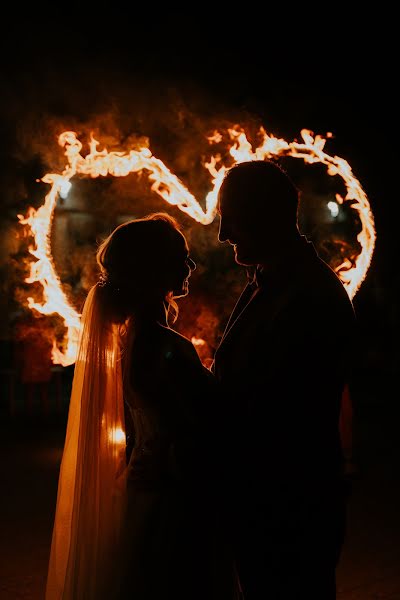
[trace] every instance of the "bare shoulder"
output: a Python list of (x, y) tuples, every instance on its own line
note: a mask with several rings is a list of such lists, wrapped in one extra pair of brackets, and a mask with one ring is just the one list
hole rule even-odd
[(134, 338), (133, 349), (133, 358), (137, 364), (142, 363), (159, 364), (165, 360), (169, 361), (172, 359), (184, 359), (196, 362), (200, 360), (194, 346), (190, 340), (175, 330), (157, 323), (150, 326), (138, 330)]
[(148, 392), (152, 389), (155, 394), (162, 386), (166, 390), (172, 381), (175, 389), (177, 382), (181, 382), (183, 387), (190, 382), (199, 381), (199, 386), (207, 374), (194, 346), (189, 339), (176, 331), (158, 324), (140, 331), (136, 337), (132, 348), (131, 359), (131, 378), (135, 389)]
[(170, 358), (175, 357), (185, 358), (193, 360), (193, 358), (196, 362), (200, 360), (193, 344), (188, 338), (173, 329), (159, 325), (159, 330), (160, 340), (164, 348), (171, 353)]

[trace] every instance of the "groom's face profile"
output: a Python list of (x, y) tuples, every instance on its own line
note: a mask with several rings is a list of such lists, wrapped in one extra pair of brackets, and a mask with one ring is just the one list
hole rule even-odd
[(218, 210), (220, 221), (218, 237), (220, 242), (227, 242), (233, 247), (236, 263), (245, 266), (255, 265), (263, 262), (262, 258), (266, 252), (267, 238), (265, 228), (265, 221), (262, 215), (259, 216), (254, 214), (254, 210), (250, 209), (247, 202), (229, 189), (225, 189), (219, 194)]
[(218, 210), (220, 217), (220, 224), (218, 238), (220, 242), (227, 242), (233, 246), (236, 262), (241, 265), (248, 266), (259, 264), (266, 266), (277, 260), (298, 233), (296, 216), (297, 212), (298, 194), (296, 189), (283, 171), (276, 165), (267, 161), (256, 160), (237, 164), (229, 169), (226, 173), (218, 193)]

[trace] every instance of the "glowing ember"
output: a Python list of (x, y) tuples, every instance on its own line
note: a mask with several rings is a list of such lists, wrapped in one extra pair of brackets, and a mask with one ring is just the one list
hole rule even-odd
[(195, 346), (204, 346), (206, 343), (204, 339), (193, 336), (191, 339), (192, 344)]
[[(145, 170), (152, 184), (150, 188), (170, 204), (174, 205), (200, 223), (206, 225), (211, 223), (216, 215), (217, 196), (227, 165), (222, 165), (220, 156), (213, 156), (205, 166), (212, 177), (212, 190), (207, 194), (204, 211), (196, 199), (170, 170), (146, 148), (124, 152), (109, 152), (105, 149), (98, 151), (99, 142), (92, 137), (89, 146), (89, 154), (81, 156), (82, 144), (73, 132), (68, 131), (59, 135), (59, 143), (64, 149), (69, 163), (61, 174), (47, 174), (41, 179), (52, 186), (39, 210), (30, 208), (26, 217), (18, 215), (21, 224), (28, 226), (36, 244), (29, 251), (37, 260), (31, 263), (30, 276), (25, 280), (29, 283), (39, 282), (43, 288), (43, 303), (36, 302), (28, 297), (28, 306), (44, 314), (56, 313), (61, 316), (67, 329), (65, 352), (61, 351), (54, 342), (52, 354), (53, 362), (65, 366), (75, 363), (80, 323), (80, 316), (70, 304), (62, 289), (62, 285), (54, 267), (50, 242), (53, 213), (59, 196), (64, 197), (69, 191), (71, 178), (80, 173), (93, 178), (110, 175), (119, 177)], [(233, 159), (232, 164), (249, 160), (262, 160), (282, 156), (288, 156), (301, 159), (307, 164), (320, 163), (326, 165), (328, 175), (338, 175), (343, 179), (347, 192), (344, 198), (336, 194), (337, 203), (351, 202), (351, 207), (358, 212), (362, 227), (357, 239), (362, 249), (354, 264), (347, 260), (337, 267), (336, 271), (343, 282), (351, 299), (355, 295), (366, 275), (370, 264), (375, 243), (374, 221), (367, 198), (359, 182), (354, 176), (349, 164), (340, 157), (327, 155), (324, 151), (326, 139), (307, 130), (301, 130), (302, 142), (288, 142), (270, 135), (261, 127), (260, 133), (261, 143), (254, 151), (242, 128), (237, 126), (228, 130), (229, 142), (229, 152)], [(219, 131), (209, 138), (210, 144), (220, 143), (223, 137)], [(193, 338), (195, 344), (202, 344), (204, 340)]]

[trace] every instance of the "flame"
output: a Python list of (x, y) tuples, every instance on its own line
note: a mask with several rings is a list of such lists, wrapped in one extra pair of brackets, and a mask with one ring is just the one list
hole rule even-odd
[[(207, 225), (214, 221), (216, 214), (217, 197), (227, 166), (222, 163), (221, 155), (213, 155), (205, 166), (210, 174), (212, 187), (205, 199), (205, 212), (197, 200), (163, 162), (152, 155), (151, 151), (145, 147), (127, 152), (108, 152), (106, 148), (98, 151), (99, 142), (91, 136), (88, 155), (81, 156), (82, 144), (77, 138), (75, 132), (67, 131), (59, 135), (59, 144), (64, 148), (68, 163), (61, 174), (47, 174), (41, 180), (51, 186), (42, 206), (37, 210), (30, 208), (26, 217), (17, 215), (21, 224), (28, 226), (35, 242), (29, 251), (37, 260), (31, 263), (30, 276), (25, 280), (29, 283), (39, 282), (43, 288), (43, 299), (41, 303), (28, 298), (28, 306), (44, 314), (58, 313), (62, 318), (67, 329), (64, 352), (60, 350), (54, 341), (52, 353), (53, 363), (69, 366), (75, 362), (80, 326), (80, 316), (70, 304), (62, 289), (62, 284), (56, 272), (51, 251), (51, 228), (54, 211), (58, 197), (67, 194), (73, 177), (78, 174), (94, 178), (110, 175), (118, 177), (126, 176), (131, 173), (148, 172), (151, 188), (169, 204), (174, 205), (200, 223)], [(337, 203), (351, 202), (351, 207), (358, 212), (362, 227), (357, 239), (362, 249), (353, 265), (347, 259), (335, 270), (343, 282), (350, 297), (355, 295), (366, 275), (371, 261), (375, 243), (374, 220), (367, 197), (360, 183), (353, 174), (350, 166), (344, 159), (324, 153), (326, 138), (305, 129), (301, 131), (302, 141), (288, 142), (267, 133), (263, 127), (259, 132), (261, 143), (254, 150), (243, 129), (237, 126), (227, 130), (229, 141), (229, 152), (233, 160), (230, 165), (250, 160), (262, 160), (282, 156), (288, 156), (301, 159), (307, 164), (320, 163), (326, 165), (328, 175), (338, 175), (343, 179), (347, 192), (344, 198), (336, 196)], [(221, 142), (224, 136), (218, 131), (208, 138), (210, 145)]]

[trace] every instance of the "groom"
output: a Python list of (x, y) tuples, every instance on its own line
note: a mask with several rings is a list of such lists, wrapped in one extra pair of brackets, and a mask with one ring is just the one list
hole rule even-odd
[(227, 172), (219, 192), (218, 207), (220, 218), (219, 241), (231, 243), (237, 264), (246, 266), (253, 275), (234, 308), (216, 353), (212, 368), (219, 383), (224, 404), (223, 443), (225, 450), (222, 473), (225, 524), (233, 546), (239, 579), (246, 600), (336, 600), (335, 570), (343, 543), (346, 499), (338, 424), (342, 391), (347, 380), (355, 321), (352, 304), (343, 285), (332, 269), (319, 258), (312, 244), (299, 232), (297, 222), (298, 192), (286, 173), (272, 161), (253, 161), (236, 165)]

